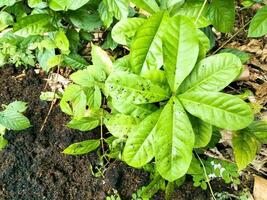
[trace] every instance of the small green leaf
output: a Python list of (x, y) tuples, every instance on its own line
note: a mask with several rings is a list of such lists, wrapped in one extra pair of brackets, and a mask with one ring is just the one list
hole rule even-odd
[(13, 24), (13, 19), (12, 15), (11, 15), (8, 13), (4, 11), (1, 11), (0, 14), (0, 31), (4, 30), (5, 28), (12, 24)]
[(95, 66), (102, 69), (108, 74), (110, 74), (112, 72), (113, 66), (112, 62), (109, 57), (107, 53), (99, 47), (95, 45), (92, 45), (92, 50), (91, 55), (92, 53), (92, 61), (94, 65)]
[(0, 151), (6, 147), (8, 143), (8, 141), (2, 136), (4, 135), (0, 135)]
[(62, 55), (55, 55), (51, 57), (47, 60), (47, 66), (46, 70), (48, 70), (48, 71), (52, 68), (56, 66), (59, 66), (61, 64), (62, 60)]
[(69, 115), (73, 115), (73, 112), (70, 106), (66, 101), (62, 100), (61, 99), (60, 104), (61, 111)]
[(86, 9), (79, 9), (79, 10), (72, 12), (70, 12), (69, 17), (71, 22), (77, 27), (81, 29), (83, 29), (90, 32), (95, 30), (101, 28), (102, 24), (102, 22), (99, 16), (100, 15), (98, 15), (94, 13), (93, 14), (89, 13)]
[(75, 129), (82, 131), (89, 131), (95, 128), (100, 124), (98, 119), (86, 117), (78, 119), (73, 119), (66, 125), (70, 128)]
[(160, 174), (163, 178), (169, 181), (173, 181), (184, 176), (188, 169), (190, 165), (192, 157), (192, 152), (194, 144), (194, 133), (190, 122), (184, 109), (180, 102), (176, 97), (172, 97), (169, 101), (165, 106), (159, 118), (154, 136), (154, 141), (153, 146), (155, 153), (156, 167)]
[(234, 25), (235, 19), (235, 4), (234, 0), (213, 0), (210, 5), (209, 12), (209, 19), (217, 30), (224, 33), (229, 32), (231, 31)]
[(11, 6), (15, 4), (16, 2), (16, 0), (1, 0), (0, 3), (0, 7), (9, 6)]
[(181, 16), (177, 16), (172, 18), (169, 22), (164, 34), (163, 39), (163, 49), (164, 67), (166, 74), (167, 79), (171, 89), (175, 93), (182, 82), (189, 74), (192, 70), (197, 60), (199, 51), (199, 43), (197, 34), (197, 30), (194, 25), (187, 17)]
[(84, 141), (72, 144), (66, 148), (63, 152), (64, 154), (73, 155), (79, 155), (86, 154), (96, 149), (100, 146), (100, 141), (98, 140), (86, 140)]
[(115, 72), (110, 75), (106, 82), (106, 86), (109, 92), (109, 95), (113, 98), (119, 101), (125, 101), (130, 103), (139, 104), (144, 104), (158, 102), (168, 99), (170, 94), (168, 89), (163, 88), (159, 85), (150, 81), (150, 80), (144, 78), (140, 76), (134, 74), (130, 74), (126, 72)]
[(15, 110), (11, 109), (7, 109), (7, 110), (0, 112), (0, 124), (4, 126), (8, 129), (13, 130), (22, 130), (30, 127), (31, 126), (29, 120), (24, 116), (20, 113)]
[(146, 117), (129, 135), (127, 140), (125, 146), (123, 153), (123, 160), (129, 165), (135, 167), (139, 167), (143, 166), (149, 162), (154, 156), (152, 144), (154, 143), (153, 136), (158, 119), (161, 111), (159, 110)]
[(111, 116), (104, 120), (104, 123), (107, 128), (112, 135), (118, 138), (125, 138), (132, 130), (137, 124), (137, 123), (136, 119), (131, 116), (122, 114), (114, 114), (116, 115), (111, 115)]
[(76, 10), (80, 8), (86, 4), (86, 3), (90, 1), (91, 0), (48, 0), (48, 4), (51, 9), (55, 11), (72, 10)]
[(250, 54), (247, 53), (243, 51), (238, 50), (238, 49), (231, 48), (228, 48), (221, 50), (220, 53), (231, 53), (235, 55), (241, 60), (242, 64), (244, 64), (248, 62), (250, 58)]
[(160, 9), (155, 0), (131, 0), (131, 2), (132, 2), (139, 8), (141, 8), (148, 12), (152, 14), (157, 12), (161, 10)]
[(78, 70), (77, 72), (73, 73), (70, 75), (70, 79), (75, 83), (82, 86), (87, 87), (91, 87), (95, 85), (95, 81), (92, 75), (91, 76), (91, 72), (87, 69), (83, 69), (85, 70)]
[(72, 105), (74, 116), (80, 118), (78, 117), (83, 117), (85, 114), (86, 110), (87, 98), (84, 92), (85, 91), (81, 91), (79, 94), (74, 100), (72, 104)]
[(263, 36), (267, 34), (267, 5), (266, 5), (259, 10), (258, 10), (256, 14), (253, 18), (250, 24), (248, 34), (249, 37), (259, 37)]
[(203, 121), (218, 127), (230, 130), (238, 130), (246, 127), (252, 122), (253, 118), (253, 114), (250, 106), (239, 98), (232, 95), (222, 93), (218, 92), (211, 92), (202, 91), (196, 92), (186, 93), (178, 96), (186, 110), (191, 114), (203, 120)]
[[(69, 41), (65, 34), (65, 32), (60, 30), (61, 31), (57, 31), (55, 35), (55, 40), (54, 40), (57, 47), (64, 53), (64, 52), (69, 52)], [(67, 54), (69, 53), (65, 53)]]
[(22, 113), (26, 111), (27, 107), (27, 103), (20, 101), (15, 101), (6, 106), (7, 111), (8, 110), (12, 110)]
[(128, 18), (126, 19), (121, 20), (113, 27), (112, 32), (112, 36), (113, 40), (119, 44), (124, 45), (130, 46), (131, 42), (132, 39), (138, 29), (145, 21), (145, 19), (141, 18)]
[(128, 10), (129, 2), (128, 0), (103, 0), (103, 3), (108, 7), (108, 11), (111, 13), (113, 13), (113, 16), (118, 20), (122, 19), (127, 18), (128, 14)]
[(251, 162), (252, 162), (256, 155), (256, 154), (258, 147), (258, 142), (255, 138), (253, 134), (245, 131), (242, 131), (234, 133), (232, 141), (233, 145), (234, 154), (235, 158), (239, 171), (243, 169)]
[(81, 69), (85, 68), (89, 65), (87, 61), (82, 57), (78, 54), (70, 54), (68, 55), (64, 55), (63, 59), (64, 63), (74, 69)]

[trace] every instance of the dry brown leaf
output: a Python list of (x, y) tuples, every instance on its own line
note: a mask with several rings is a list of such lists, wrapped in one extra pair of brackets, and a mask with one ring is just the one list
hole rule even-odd
[(254, 184), (253, 195), (255, 199), (256, 200), (267, 200), (267, 180), (258, 176), (255, 176), (254, 180)]

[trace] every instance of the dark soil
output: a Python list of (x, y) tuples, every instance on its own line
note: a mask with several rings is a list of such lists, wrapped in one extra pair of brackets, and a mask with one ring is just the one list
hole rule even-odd
[[(83, 156), (67, 156), (61, 153), (63, 149), (72, 143), (88, 139), (100, 137), (97, 130), (92, 133), (76, 131), (68, 129), (65, 125), (69, 119), (66, 115), (61, 112), (58, 106), (53, 109), (43, 132), (40, 132), (40, 127), (46, 117), (50, 104), (39, 100), (39, 96), (45, 85), (45, 75), (38, 75), (32, 70), (26, 71), (26, 76), (18, 77), (23, 72), (10, 66), (0, 69), (0, 104), (7, 104), (16, 100), (20, 100), (28, 102), (28, 109), (26, 115), (32, 123), (32, 127), (24, 131), (17, 132), (9, 131), (5, 136), (9, 143), (7, 147), (0, 153), (0, 200), (84, 200), (95, 199), (100, 200), (113, 193), (117, 190), (122, 199), (131, 199), (131, 195), (140, 187), (149, 183), (149, 174), (140, 170), (133, 169), (118, 161), (114, 162), (109, 165), (103, 177), (97, 177), (93, 176), (88, 165), (96, 166), (100, 163), (96, 152)], [(193, 187), (191, 182), (187, 182), (173, 194), (173, 199), (181, 200), (204, 199), (209, 199), (209, 194), (205, 191)], [(164, 199), (164, 192), (159, 192), (154, 199)]]

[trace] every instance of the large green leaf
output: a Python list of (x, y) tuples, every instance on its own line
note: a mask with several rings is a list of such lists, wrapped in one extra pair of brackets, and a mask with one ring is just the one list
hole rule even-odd
[(144, 165), (150, 161), (154, 156), (153, 149), (153, 142), (157, 142), (153, 140), (153, 135), (155, 131), (156, 124), (160, 115), (160, 110), (153, 113), (147, 117), (130, 133), (125, 146), (123, 153), (123, 160), (128, 164), (131, 166), (136, 167), (140, 167)]
[(166, 105), (161, 113), (159, 120), (158, 119), (156, 130), (154, 134), (154, 141), (156, 141), (153, 145), (155, 151), (156, 167), (162, 177), (169, 181), (173, 181), (185, 175), (190, 165), (192, 157), (192, 152), (194, 144), (194, 135), (192, 127), (187, 115), (180, 102), (176, 97), (172, 97)]
[(246, 127), (252, 122), (253, 118), (253, 114), (251, 109), (248, 104), (247, 104), (239, 98), (232, 95), (222, 93), (218, 92), (212, 92), (200, 91), (196, 92), (186, 93), (178, 96), (184, 106), (189, 113), (201, 119), (206, 122), (216, 126), (222, 128), (230, 130), (238, 130)]
[(141, 8), (148, 12), (152, 14), (157, 12), (161, 10), (160, 9), (155, 0), (131, 0), (131, 2), (132, 2), (139, 8)]
[(139, 28), (131, 45), (130, 60), (133, 73), (139, 74), (148, 70), (160, 68), (163, 64), (162, 55), (162, 44), (161, 37), (164, 31), (163, 27), (168, 17), (167, 13), (159, 12), (151, 17)]
[(80, 155), (88, 153), (94, 150), (100, 146), (100, 141), (98, 140), (86, 140), (81, 142), (75, 143), (66, 148), (63, 152), (64, 154), (75, 155)]
[(202, 60), (196, 65), (194, 69), (188, 77), (184, 81), (179, 89), (179, 93), (198, 91), (220, 91), (231, 83), (241, 73), (243, 66), (239, 58), (232, 54), (228, 53), (222, 53), (212, 56), (208, 57)]
[(51, 25), (49, 25), (49, 23), (51, 19), (50, 15), (46, 14), (36, 14), (34, 15), (30, 15), (25, 17), (21, 19), (16, 23), (14, 24), (13, 29), (14, 33), (17, 35), (21, 36), (26, 37), (30, 35), (37, 35), (42, 34), (49, 31), (53, 30), (53, 29)]
[(163, 49), (164, 67), (166, 74), (168, 82), (172, 91), (175, 92), (182, 82), (188, 75), (192, 70), (197, 60), (199, 51), (199, 43), (197, 34), (197, 30), (194, 25), (187, 17), (181, 16), (176, 16), (169, 20), (168, 27), (164, 32), (163, 41)]
[(209, 12), (209, 19), (217, 30), (221, 32), (230, 32), (232, 29), (234, 25), (235, 17), (235, 5), (234, 0), (213, 0), (210, 5)]
[(99, 5), (98, 9), (99, 15), (102, 21), (104, 26), (107, 28), (110, 26), (113, 21), (113, 13), (109, 11), (109, 9), (107, 5), (102, 1)]
[(256, 155), (257, 150), (259, 145), (253, 134), (245, 131), (239, 131), (241, 132), (234, 133), (232, 140), (233, 147), (235, 159), (236, 162), (239, 170), (241, 170), (245, 168), (250, 162), (252, 162)]
[(144, 104), (158, 102), (168, 99), (170, 94), (168, 90), (140, 76), (134, 74), (130, 74), (126, 72), (115, 72), (110, 75), (106, 82), (106, 86), (109, 92), (109, 95), (113, 98), (119, 101), (123, 101), (136, 104)]
[(131, 40), (140, 26), (145, 22), (145, 19), (141, 18), (128, 18), (126, 19), (121, 20), (113, 27), (112, 32), (112, 39), (119, 44), (126, 45), (130, 46)]
[(212, 125), (209, 124), (201, 120), (200, 119), (193, 116), (190, 116), (190, 120), (194, 131), (195, 137), (195, 143), (194, 147), (197, 148), (205, 147), (210, 141), (211, 140), (212, 132)]
[(30, 127), (30, 123), (28, 119), (20, 113), (13, 109), (7, 109), (7, 110), (0, 112), (0, 124), (7, 128), (7, 129), (16, 130), (22, 130)]
[(267, 34), (267, 5), (258, 10), (256, 14), (253, 18), (250, 24), (248, 34), (249, 37), (259, 37), (263, 36)]
[(104, 120), (104, 123), (107, 128), (112, 135), (118, 138), (122, 138), (122, 139), (128, 136), (128, 135), (137, 124), (137, 122), (135, 118), (131, 116), (122, 114), (114, 114), (116, 115), (112, 115)]

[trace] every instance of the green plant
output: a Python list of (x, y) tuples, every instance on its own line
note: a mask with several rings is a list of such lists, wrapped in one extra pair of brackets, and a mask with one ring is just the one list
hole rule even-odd
[[(191, 163), (193, 148), (199, 148), (207, 145), (211, 137), (212, 125), (229, 130), (237, 130), (247, 127), (253, 120), (252, 111), (248, 105), (237, 97), (219, 92), (231, 82), (239, 76), (242, 70), (242, 65), (239, 59), (232, 54), (224, 53), (204, 58), (209, 48), (206, 36), (201, 32), (197, 28), (189, 18), (182, 16), (169, 17), (168, 12), (160, 12), (155, 14), (150, 18), (138, 29), (132, 42), (130, 55), (120, 59), (120, 65), (113, 64), (105, 55), (105, 65), (97, 61), (94, 48), (92, 54), (94, 64), (92, 70), (101, 71), (101, 67), (106, 66), (110, 71), (106, 70), (107, 79), (103, 75), (103, 79), (88, 76), (92, 71), (88, 69), (74, 73), (71, 77), (78, 86), (71, 85), (64, 93), (61, 103), (67, 106), (66, 102), (71, 102), (73, 110), (61, 109), (75, 117), (68, 126), (74, 128), (78, 126), (80, 130), (89, 130), (99, 125), (105, 125), (113, 136), (126, 140), (122, 158), (125, 162), (134, 167), (142, 167), (155, 157), (156, 168), (162, 177), (170, 181), (175, 181), (185, 175)], [(105, 105), (101, 104), (100, 93), (97, 88), (102, 85), (101, 90), (106, 97), (111, 112), (104, 111)], [(105, 80), (105, 88), (101, 83)], [(152, 57), (159, 53), (159, 57)], [(89, 88), (90, 92), (85, 92)]]
[(8, 143), (8, 142), (4, 137), (6, 130), (14, 130), (16, 131), (25, 129), (30, 127), (30, 123), (29, 121), (22, 113), (26, 111), (27, 108), (26, 103), (20, 101), (16, 101), (12, 103), (11, 103), (8, 105), (3, 105), (4, 110), (0, 112), (0, 150), (2, 150)]

